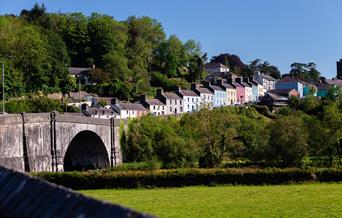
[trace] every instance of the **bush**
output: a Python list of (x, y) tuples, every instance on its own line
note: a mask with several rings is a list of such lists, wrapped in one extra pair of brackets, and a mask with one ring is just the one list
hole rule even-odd
[(243, 169), (185, 169), (165, 170), (143, 171), (100, 171), (78, 172), (50, 173), (36, 173), (34, 175), (54, 183), (74, 189), (95, 189), (114, 188), (169, 187), (176, 187), (200, 185), (221, 185), (225, 184), (242, 185), (284, 184), (304, 182), (312, 182), (316, 181), (323, 182), (335, 182), (342, 181), (342, 169), (324, 169), (312, 171), (295, 168), (278, 169), (278, 168), (265, 169), (245, 168)]

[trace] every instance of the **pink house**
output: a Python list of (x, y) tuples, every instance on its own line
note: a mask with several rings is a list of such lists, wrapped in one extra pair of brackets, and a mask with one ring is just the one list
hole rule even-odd
[(236, 89), (236, 100), (237, 104), (244, 104), (245, 102), (245, 87), (240, 84), (236, 82), (231, 79), (229, 79), (227, 80), (229, 84), (233, 85)]

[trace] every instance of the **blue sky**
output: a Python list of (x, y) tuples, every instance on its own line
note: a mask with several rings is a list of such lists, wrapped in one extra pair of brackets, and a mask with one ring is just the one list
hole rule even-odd
[(35, 2), (44, 3), (50, 12), (82, 12), (89, 15), (93, 12), (105, 13), (112, 16), (118, 20), (123, 20), (132, 15), (139, 16), (150, 16), (161, 22), (167, 35), (175, 34), (185, 41), (192, 38), (200, 42), (203, 50), (208, 53), (208, 57), (225, 52), (239, 55), (243, 61), (247, 63), (256, 58), (266, 60), (275, 65), (285, 74), (289, 71), (291, 62), (315, 62), (318, 68), (324, 76), (331, 77), (336, 76), (336, 62), (342, 55), (342, 0), (171, 0), (167, 1), (157, 0), (47, 0), (0, 0), (0, 14), (8, 13), (19, 14), (22, 9), (30, 9)]

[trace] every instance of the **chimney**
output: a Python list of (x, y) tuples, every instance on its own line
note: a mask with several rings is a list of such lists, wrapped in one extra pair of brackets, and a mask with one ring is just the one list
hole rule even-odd
[(250, 82), (254, 81), (254, 78), (253, 77), (249, 77), (249, 81), (252, 81)]
[(192, 83), (191, 86), (191, 90), (194, 91), (196, 90), (197, 86), (197, 84), (196, 83)]
[(204, 87), (209, 88), (210, 86), (210, 82), (206, 81), (202, 84), (204, 84)]
[(178, 86), (175, 87), (175, 92), (179, 93), (181, 90), (182, 89)]
[(157, 91), (157, 96), (161, 96), (163, 94), (163, 90), (160, 88), (158, 88)]
[(112, 100), (111, 98), (111, 104), (114, 105), (118, 104), (118, 102), (119, 102), (117, 98), (113, 98)]
[(85, 104), (81, 104), (81, 111), (83, 112), (84, 111), (88, 111), (88, 105), (84, 103)]
[(146, 96), (147, 95), (144, 94), (140, 95), (140, 100), (141, 102), (145, 102), (146, 98)]
[(250, 82), (249, 81), (249, 79), (247, 78), (243, 78), (243, 81), (246, 83)]
[(235, 80), (237, 83), (241, 83), (241, 77), (237, 78), (235, 78)]

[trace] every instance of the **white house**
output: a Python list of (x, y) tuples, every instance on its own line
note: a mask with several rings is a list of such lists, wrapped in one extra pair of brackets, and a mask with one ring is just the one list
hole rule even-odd
[(158, 116), (160, 115), (164, 115), (166, 114), (165, 109), (166, 111), (166, 105), (162, 103), (159, 99), (153, 98), (155, 99), (147, 99), (145, 95), (142, 95), (140, 98), (140, 103), (150, 111), (150, 113)]
[(183, 99), (183, 102), (184, 112), (189, 112), (198, 111), (200, 108), (202, 103), (200, 95), (191, 90), (181, 90), (178, 86), (175, 93)]
[(176, 94), (175, 93), (167, 92), (163, 92), (163, 90), (161, 89), (157, 89), (157, 93), (156, 98), (164, 104), (166, 105), (165, 112), (166, 115), (171, 114), (179, 114), (184, 112), (183, 99)]
[(83, 110), (83, 114), (85, 114), (87, 116), (94, 118), (109, 119), (113, 118), (118, 119), (120, 119), (120, 115), (113, 110), (112, 109), (100, 108), (91, 107), (84, 111)]
[(116, 99), (115, 98), (112, 106), (111, 106), (113, 110), (119, 114), (121, 119), (132, 118), (140, 117), (148, 114), (149, 111), (141, 104), (137, 103), (126, 103), (120, 102)]
[(207, 108), (211, 109), (213, 108), (214, 98), (214, 93), (208, 89), (204, 87), (200, 86), (199, 86), (196, 84), (191, 84), (191, 90), (196, 93), (196, 94), (200, 96), (201, 100), (201, 104), (200, 108)]

